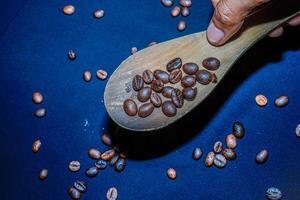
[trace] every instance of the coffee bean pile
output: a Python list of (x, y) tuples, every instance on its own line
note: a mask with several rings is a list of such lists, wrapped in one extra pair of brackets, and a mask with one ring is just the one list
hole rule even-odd
[[(138, 109), (137, 103), (132, 99), (126, 99), (123, 103), (123, 109), (128, 116), (133, 116), (137, 115), (143, 118), (147, 117), (152, 114), (155, 108), (160, 108), (166, 117), (174, 117), (176, 114), (178, 109), (182, 108), (184, 101), (193, 101), (197, 94), (197, 87), (195, 87), (196, 83), (206, 85), (212, 82), (216, 84), (217, 80), (216, 75), (210, 71), (217, 70), (220, 66), (220, 61), (216, 58), (210, 57), (203, 60), (202, 65), (205, 69), (199, 69), (199, 66), (195, 63), (188, 63), (182, 64), (182, 59), (178, 57), (171, 60), (166, 66), (166, 71), (157, 69), (152, 72), (151, 70), (146, 70), (140, 75), (135, 75), (132, 80), (132, 87), (137, 93), (137, 99), (141, 104)], [(173, 85), (180, 83), (181, 87), (177, 88)]]

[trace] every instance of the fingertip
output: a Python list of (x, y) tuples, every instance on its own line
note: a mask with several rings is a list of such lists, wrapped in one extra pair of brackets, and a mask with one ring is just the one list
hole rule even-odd
[(283, 27), (279, 26), (281, 27), (279, 27), (275, 29), (267, 35), (270, 36), (268, 37), (275, 38), (279, 37), (283, 34), (284, 30)]
[(224, 35), (224, 31), (216, 27), (214, 23), (212, 22), (210, 22), (210, 23), (207, 30), (207, 38), (210, 44), (211, 43), (213, 45), (217, 46), (221, 44), (219, 43), (223, 40), (225, 33)]

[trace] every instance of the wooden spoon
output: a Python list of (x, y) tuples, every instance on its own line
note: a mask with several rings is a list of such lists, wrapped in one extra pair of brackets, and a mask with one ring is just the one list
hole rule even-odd
[[(123, 109), (123, 101), (129, 98), (134, 99), (138, 106), (141, 105), (136, 98), (136, 93), (133, 89), (130, 92), (126, 91), (126, 87), (131, 86), (132, 78), (137, 74), (141, 75), (144, 70), (149, 69), (153, 71), (157, 69), (166, 70), (166, 64), (175, 57), (180, 57), (184, 63), (191, 62), (197, 63), (201, 69), (204, 69), (201, 64), (204, 59), (212, 56), (218, 58), (221, 62), (220, 68), (214, 72), (218, 78), (218, 82), (223, 78), (237, 60), (253, 45), (273, 29), (287, 20), (300, 13), (300, 0), (285, 0), (284, 2), (280, 1), (273, 2), (262, 10), (246, 19), (244, 27), (231, 41), (220, 47), (214, 47), (207, 42), (205, 31), (178, 38), (151, 46), (134, 54), (121, 63), (111, 76), (106, 86), (104, 94), (104, 100), (107, 111), (110, 116), (117, 124), (126, 129), (137, 131), (147, 131), (159, 129), (167, 126), (181, 118), (188, 113), (204, 100), (212, 91), (217, 85), (212, 83), (208, 85), (202, 85), (198, 83), (196, 85), (198, 92), (196, 98), (192, 101), (185, 101), (182, 108), (178, 108), (176, 116), (172, 117), (168, 117), (163, 114), (161, 108), (155, 108), (152, 114), (146, 118), (142, 118), (138, 116), (131, 117), (126, 114)], [(180, 83), (173, 86), (181, 88)], [(167, 100), (161, 95), (163, 101)], [(270, 53), (273, 51), (270, 49)]]

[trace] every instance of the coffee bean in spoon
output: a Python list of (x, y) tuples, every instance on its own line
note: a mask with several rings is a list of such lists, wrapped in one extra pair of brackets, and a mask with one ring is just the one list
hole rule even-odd
[(189, 75), (193, 75), (196, 74), (196, 73), (199, 69), (198, 65), (195, 63), (185, 63), (182, 67), (182, 68), (184, 72), (185, 73)]
[(142, 75), (143, 81), (148, 84), (149, 84), (154, 80), (154, 76), (152, 72), (150, 71), (152, 70), (145, 70)]
[(180, 90), (176, 88), (176, 89), (173, 90), (171, 94), (171, 99), (174, 104), (177, 108), (181, 108), (183, 106), (184, 102), (184, 98), (182, 93), (181, 90)]
[(213, 57), (209, 57), (205, 59), (204, 59), (202, 63), (203, 67), (207, 69), (212, 71), (217, 70), (220, 66), (220, 62), (217, 58)]
[(160, 107), (162, 103), (162, 100), (160, 96), (156, 93), (152, 93), (150, 99), (151, 103), (156, 107)]
[(180, 69), (176, 69), (172, 71), (171, 70), (169, 77), (169, 82), (173, 84), (175, 84), (179, 82), (181, 80), (182, 76), (182, 71)]
[(152, 93), (152, 89), (149, 87), (145, 87), (141, 89), (140, 89), (137, 94), (137, 97), (140, 102), (145, 102), (149, 100)]
[(151, 84), (152, 91), (153, 89), (154, 91), (159, 93), (163, 90), (164, 86), (164, 83), (160, 80), (153, 80)]
[(138, 116), (143, 118), (147, 117), (152, 114), (153, 110), (154, 112), (154, 107), (152, 103), (146, 103), (142, 104), (139, 108), (138, 112)]
[(135, 116), (137, 114), (138, 110), (136, 103), (131, 99), (126, 99), (123, 104), (123, 108), (125, 112), (128, 116)]
[(165, 101), (162, 105), (162, 111), (167, 117), (171, 117), (175, 116), (177, 112), (177, 108), (176, 107), (172, 101)]
[(166, 67), (167, 71), (170, 72), (176, 69), (180, 69), (182, 65), (182, 61), (181, 58), (177, 57), (168, 62), (167, 66)]
[(155, 70), (154, 73), (154, 77), (158, 80), (160, 80), (165, 84), (169, 82), (169, 74), (166, 72), (162, 70)]
[(182, 77), (181, 82), (182, 87), (192, 87), (196, 84), (196, 80), (195, 76), (189, 75), (185, 75), (187, 76)]
[(191, 101), (194, 100), (197, 94), (197, 87), (193, 88), (189, 87), (187, 87), (182, 90), (182, 91), (184, 99), (189, 100), (187, 101)]
[(212, 80), (212, 75), (209, 71), (205, 70), (198, 70), (196, 73), (196, 79), (200, 84), (205, 85), (209, 84)]
[(162, 91), (162, 95), (167, 98), (171, 98), (172, 90), (173, 92), (174, 88), (170, 86), (165, 86)]

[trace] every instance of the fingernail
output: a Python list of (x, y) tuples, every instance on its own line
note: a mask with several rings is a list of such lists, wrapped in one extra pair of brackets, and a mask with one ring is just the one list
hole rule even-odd
[(224, 36), (224, 32), (215, 26), (213, 22), (211, 22), (208, 27), (207, 31), (207, 35), (208, 39), (211, 43), (216, 43), (220, 42), (223, 38)]

